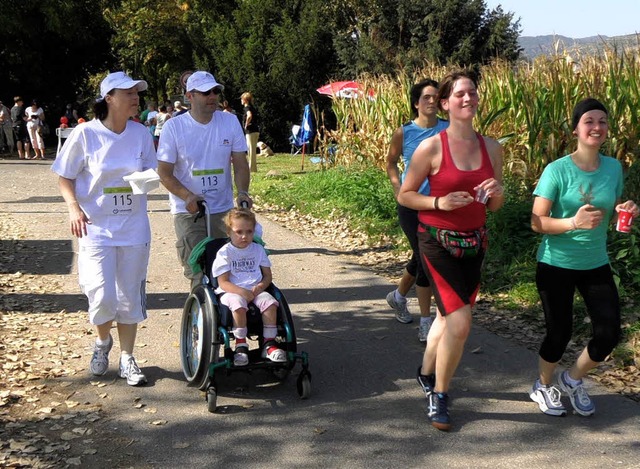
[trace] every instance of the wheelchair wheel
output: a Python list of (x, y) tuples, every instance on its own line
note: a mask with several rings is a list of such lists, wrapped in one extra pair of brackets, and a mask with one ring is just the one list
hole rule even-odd
[(286, 340), (286, 330), (288, 329), (290, 335), (289, 340), (286, 341), (286, 347), (284, 347), (288, 353), (288, 357), (290, 361), (293, 361), (293, 356), (297, 351), (297, 342), (294, 324), (291, 311), (287, 301), (281, 291), (274, 286), (274, 295), (280, 304), (278, 313), (279, 315), (279, 320), (282, 324), (283, 331), (279, 331), (279, 335), (282, 335)]
[(206, 398), (207, 402), (207, 408), (210, 413), (214, 413), (216, 411), (217, 405), (217, 391), (215, 387), (211, 386), (207, 388)]
[(297, 382), (297, 388), (298, 394), (301, 399), (308, 399), (311, 394), (311, 374), (307, 371), (302, 371), (298, 377)]
[(209, 381), (208, 370), (211, 362), (218, 359), (219, 345), (213, 345), (217, 336), (217, 325), (218, 321), (211, 291), (203, 285), (198, 285), (192, 292), (185, 303), (183, 311), (180, 340), (181, 361), (184, 375), (190, 386), (197, 386), (200, 390), (204, 390), (208, 387)]

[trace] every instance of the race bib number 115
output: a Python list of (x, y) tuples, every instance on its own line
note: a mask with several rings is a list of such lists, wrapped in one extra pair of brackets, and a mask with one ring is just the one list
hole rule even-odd
[(102, 209), (102, 213), (106, 215), (130, 215), (136, 212), (139, 207), (139, 198), (133, 195), (131, 187), (108, 187), (103, 189), (103, 194), (98, 203)]

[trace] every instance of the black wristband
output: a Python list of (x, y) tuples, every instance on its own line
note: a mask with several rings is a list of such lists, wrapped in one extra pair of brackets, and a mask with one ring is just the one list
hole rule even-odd
[(434, 202), (434, 210), (439, 210), (439, 197), (435, 197)]

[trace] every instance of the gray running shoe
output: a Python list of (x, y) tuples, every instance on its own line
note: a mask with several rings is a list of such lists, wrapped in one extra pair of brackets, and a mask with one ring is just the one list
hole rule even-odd
[(529, 394), (530, 398), (539, 405), (540, 410), (547, 415), (558, 416), (565, 416), (567, 412), (561, 401), (561, 393), (555, 386), (551, 385), (545, 386), (541, 385), (539, 380), (536, 380)]
[(90, 371), (93, 375), (98, 376), (104, 375), (107, 371), (109, 366), (109, 362), (108, 355), (113, 345), (113, 340), (110, 334), (109, 337), (108, 344), (99, 346), (98, 343), (94, 344), (94, 349), (92, 357), (90, 363)]
[(567, 379), (568, 375), (568, 371), (564, 371), (558, 378), (558, 385), (562, 391), (564, 391), (569, 397), (572, 405), (576, 413), (583, 416), (592, 416), (595, 412), (595, 405), (584, 388), (582, 380), (577, 385), (573, 386), (569, 384)]
[(126, 378), (128, 385), (132, 386), (136, 386), (144, 384), (147, 382), (146, 376), (142, 373), (136, 362), (134, 357), (130, 356), (124, 364), (120, 360), (119, 376), (122, 378)]
[(395, 296), (395, 291), (392, 291), (386, 296), (386, 300), (390, 307), (395, 310), (396, 314), (396, 319), (400, 322), (405, 324), (412, 323), (413, 319), (407, 307), (406, 300), (404, 302), (400, 302), (396, 301)]
[(428, 322), (423, 322), (421, 318), (419, 329), (418, 332), (418, 337), (419, 341), (424, 343), (427, 342), (427, 339), (432, 322), (430, 317), (429, 319), (428, 317)]

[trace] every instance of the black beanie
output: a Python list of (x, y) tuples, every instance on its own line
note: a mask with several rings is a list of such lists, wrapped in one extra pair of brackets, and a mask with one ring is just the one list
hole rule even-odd
[(608, 115), (608, 112), (605, 106), (597, 100), (593, 98), (586, 98), (577, 103), (573, 110), (572, 121), (572, 130), (575, 130), (583, 114), (590, 111), (595, 110), (600, 110)]

